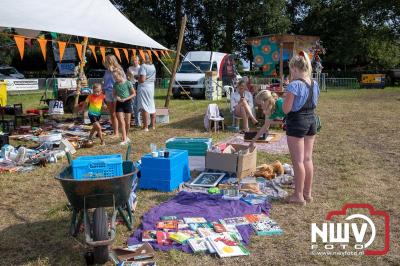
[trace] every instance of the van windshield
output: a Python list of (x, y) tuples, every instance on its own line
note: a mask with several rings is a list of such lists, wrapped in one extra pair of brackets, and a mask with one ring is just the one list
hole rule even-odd
[(178, 72), (179, 73), (202, 73), (210, 70), (210, 62), (208, 61), (190, 61), (192, 62), (183, 61), (181, 66)]

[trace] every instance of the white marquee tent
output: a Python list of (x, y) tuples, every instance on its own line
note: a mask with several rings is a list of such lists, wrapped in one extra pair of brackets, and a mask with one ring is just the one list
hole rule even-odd
[(34, 30), (54, 32), (78, 36), (93, 38), (156, 49), (167, 49), (147, 35), (126, 18), (110, 1), (106, 0), (0, 0), (0, 26)]

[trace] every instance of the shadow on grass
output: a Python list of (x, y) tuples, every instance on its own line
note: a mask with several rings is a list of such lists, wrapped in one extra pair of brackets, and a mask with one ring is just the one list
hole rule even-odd
[(2, 265), (42, 264), (43, 263), (51, 265), (84, 265), (85, 263), (83, 256), (84, 251), (81, 245), (77, 245), (78, 243), (72, 237), (67, 234), (68, 230), (69, 220), (57, 219), (12, 225), (4, 229), (0, 233), (0, 249)]
[(204, 129), (204, 115), (196, 115), (185, 119), (169, 123), (168, 126), (169, 128), (182, 129), (205, 130)]

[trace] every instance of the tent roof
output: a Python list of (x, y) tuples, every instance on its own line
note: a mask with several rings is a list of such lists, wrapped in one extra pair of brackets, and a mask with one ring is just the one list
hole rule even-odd
[(126, 44), (157, 49), (167, 49), (147, 35), (126, 18), (110, 1), (106, 0), (8, 0), (0, 2), (0, 26), (53, 32), (112, 41)]

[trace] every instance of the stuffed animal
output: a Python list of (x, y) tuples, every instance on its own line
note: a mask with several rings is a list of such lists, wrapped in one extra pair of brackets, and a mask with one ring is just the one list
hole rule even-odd
[(275, 161), (272, 165), (273, 168), (275, 173), (278, 175), (280, 175), (284, 174), (284, 168), (281, 162), (277, 160), (278, 161)]
[(257, 170), (254, 174), (254, 176), (259, 177), (263, 177), (267, 179), (271, 179), (275, 178), (276, 175), (280, 175), (284, 174), (284, 168), (280, 161), (275, 161), (272, 165), (264, 164), (258, 167), (257, 166)]

